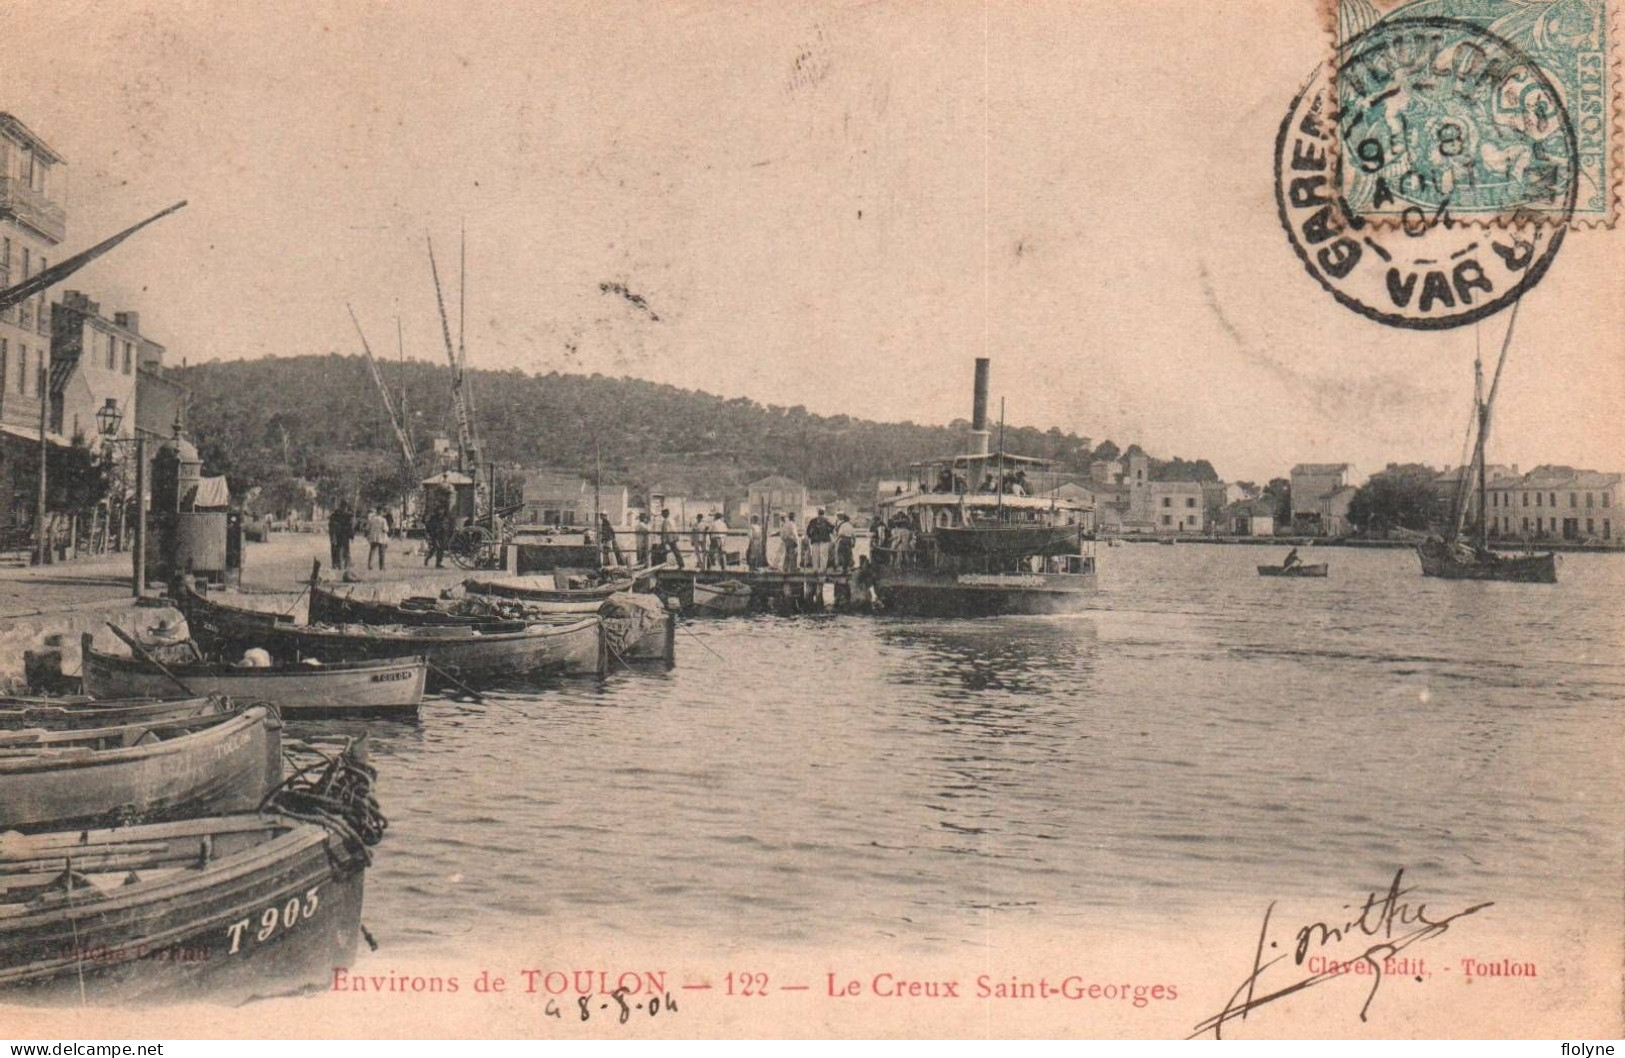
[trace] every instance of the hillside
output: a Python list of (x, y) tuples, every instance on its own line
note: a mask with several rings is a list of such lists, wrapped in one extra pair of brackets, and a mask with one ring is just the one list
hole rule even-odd
[[(674, 465), (703, 465), (718, 485), (738, 484), (769, 473), (782, 473), (818, 488), (848, 494), (917, 460), (963, 449), (966, 422), (940, 426), (875, 422), (723, 397), (632, 378), (470, 370), (469, 377), (479, 433), (488, 457), (506, 466), (574, 468), (590, 474), (597, 447), (607, 477), (641, 489), (666, 478)], [(191, 424), (209, 472), (228, 474), (235, 492), (289, 472), (315, 481), (330, 478), (335, 467), (371, 464), (388, 473), (396, 464), (396, 443), (363, 357), (330, 355), (207, 363), (170, 371), (168, 376), (193, 390)], [(455, 435), (446, 368), (424, 362), (386, 363), (383, 371), (398, 401), (403, 383), (416, 446), (421, 452), (435, 434)], [(1089, 439), (1055, 428), (1005, 427), (1007, 450), (1054, 459), (1067, 469), (1084, 474), (1091, 454)], [(1182, 472), (1213, 473), (1205, 462), (1171, 461)]]

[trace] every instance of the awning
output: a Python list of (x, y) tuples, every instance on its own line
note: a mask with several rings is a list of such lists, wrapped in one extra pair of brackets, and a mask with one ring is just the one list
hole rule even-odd
[[(39, 432), (37, 426), (33, 428), (6, 423), (0, 423), (0, 432), (37, 444), (39, 440)], [(71, 440), (62, 434), (47, 432), (47, 439), (51, 443), (64, 448), (73, 446)]]
[(216, 509), (221, 510), (228, 508), (230, 499), (226, 476), (201, 477), (193, 502), (193, 509), (198, 510)]
[(443, 487), (458, 486), (467, 486), (475, 484), (473, 479), (461, 473), (446, 471), (423, 480), (422, 484), (428, 486), (439, 486)]

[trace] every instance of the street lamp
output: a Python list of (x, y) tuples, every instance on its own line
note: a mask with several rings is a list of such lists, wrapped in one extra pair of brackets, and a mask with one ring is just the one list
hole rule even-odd
[(103, 439), (110, 440), (116, 436), (122, 423), (124, 416), (115, 398), (107, 397), (104, 406), (95, 413), (95, 417), (100, 435)]
[[(103, 406), (95, 414), (98, 431), (108, 452), (127, 443), (134, 442), (136, 468), (136, 516), (132, 582), (132, 593), (138, 598), (143, 594), (145, 575), (146, 553), (146, 511), (147, 473), (144, 436), (121, 439), (117, 436), (124, 420), (124, 414), (115, 397), (107, 397)], [(124, 507), (122, 473), (120, 479), (120, 508)], [(122, 539), (123, 526), (121, 516), (120, 535)]]

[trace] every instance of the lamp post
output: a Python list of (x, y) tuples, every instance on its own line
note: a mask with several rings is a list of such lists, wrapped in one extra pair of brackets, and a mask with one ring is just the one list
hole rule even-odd
[[(135, 448), (136, 474), (136, 516), (133, 553), (132, 592), (135, 597), (141, 597), (144, 589), (146, 548), (146, 498), (147, 488), (146, 439), (140, 435), (130, 438), (121, 438), (117, 436), (125, 416), (115, 398), (109, 397), (95, 415), (98, 431), (103, 440), (104, 447), (110, 450), (133, 441)], [(119, 495), (121, 511), (120, 530), (122, 536), (123, 527), (122, 510), (125, 502), (121, 474)]]

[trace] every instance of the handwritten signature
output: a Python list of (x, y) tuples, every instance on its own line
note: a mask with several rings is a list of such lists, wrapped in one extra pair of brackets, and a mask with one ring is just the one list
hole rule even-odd
[[(1415, 891), (1404, 883), (1404, 868), (1398, 869), (1385, 893), (1370, 892), (1356, 916), (1338, 925), (1316, 921), (1297, 929), (1292, 951), (1269, 955), (1279, 947), (1279, 942), (1270, 938), (1275, 901), (1266, 908), (1250, 973), (1237, 988), (1219, 1013), (1197, 1024), (1190, 1038), (1210, 1033), (1221, 1039), (1224, 1026), (1232, 1020), (1246, 1020), (1250, 1011), (1344, 975), (1347, 965), (1363, 962), (1370, 967), (1371, 986), (1360, 1009), (1360, 1021), (1365, 1021), (1384, 976), (1384, 962), (1414, 944), (1446, 933), (1453, 922), (1492, 907), (1494, 902), (1479, 903), (1449, 915), (1435, 917), (1428, 912), (1426, 903), (1401, 899)], [(1314, 951), (1349, 940), (1359, 942), (1369, 938), (1376, 941), (1350, 959), (1281, 987), (1261, 983), (1267, 971), (1290, 958), (1289, 967), (1301, 967)]]

